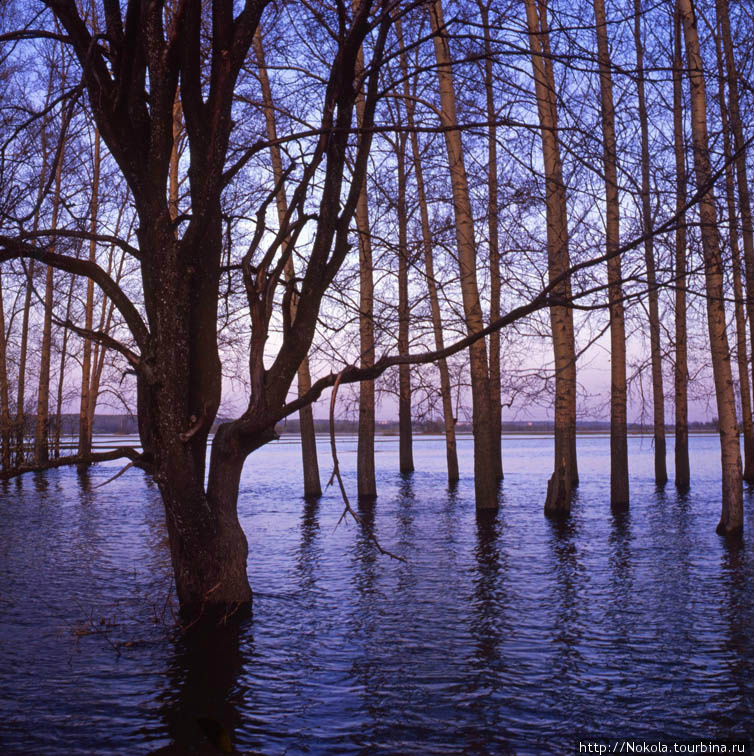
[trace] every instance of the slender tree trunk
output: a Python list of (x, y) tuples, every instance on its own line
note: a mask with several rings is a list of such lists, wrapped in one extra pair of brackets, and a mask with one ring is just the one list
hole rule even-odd
[[(444, 349), (443, 325), (434, 268), (432, 234), (429, 218), (420, 147), (414, 119), (415, 104), (410, 92), (407, 60), (404, 46), (400, 18), (395, 23), (401, 53), (400, 60), (403, 79), (403, 89), (412, 155), (412, 161), (417, 188), (417, 200), (419, 208), (423, 251), (435, 346), (438, 351)], [(459, 478), (456, 439), (449, 370), (446, 359), (440, 359), (437, 363), (440, 379), (440, 385), (446, 446), (446, 457), (449, 483), (455, 483)]]
[[(28, 355), (28, 335), (32, 296), (34, 289), (33, 277), (35, 264), (33, 259), (27, 262), (27, 282), (24, 301), (21, 335), (19, 361), (17, 395), (17, 404), (15, 424), (16, 438), (15, 463), (18, 468), (25, 463), (24, 439), (26, 422), (25, 411), (25, 380)], [(33, 233), (39, 229), (39, 210), (44, 189), (48, 157), (47, 152), (47, 141), (46, 124), (42, 125), (41, 137), (42, 172), (39, 181), (39, 189), (36, 200), (36, 206), (32, 226)], [(51, 89), (51, 82), (48, 88), (48, 100)]]
[(678, 216), (678, 223), (675, 234), (675, 365), (674, 376), (675, 398), (675, 480), (677, 488), (685, 491), (690, 485), (690, 471), (688, 441), (688, 375), (686, 297), (686, 221), (683, 209), (686, 203), (686, 166), (683, 118), (682, 77), (681, 15), (677, 3), (673, 15), (674, 30), (673, 37), (673, 111), (674, 145), (676, 172), (676, 212)]
[(25, 377), (28, 352), (28, 341), (29, 321), (33, 288), (34, 261), (30, 260), (27, 264), (28, 276), (24, 300), (19, 357), (17, 396), (17, 405), (15, 423), (15, 466), (20, 467), (25, 463), (24, 440), (26, 419), (25, 418)]
[[(106, 347), (98, 342), (95, 342), (92, 358), (92, 366), (88, 404), (89, 417), (88, 422), (88, 444), (91, 449), (93, 430), (93, 425), (107, 351)], [(112, 326), (114, 310), (114, 305), (103, 293), (98, 328), (101, 333), (109, 334)], [(115, 275), (116, 284), (121, 284), (126, 255), (122, 254)], [(111, 246), (109, 251), (107, 271), (109, 276), (113, 273), (115, 248)], [(115, 236), (119, 233), (124, 207), (122, 206), (117, 217), (115, 227)]]
[[(360, 355), (360, 366), (365, 369), (375, 364), (374, 298), (373, 262), (367, 188), (365, 179), (359, 195), (355, 215), (359, 244), (359, 279), (360, 283), (359, 306)], [(359, 498), (371, 498), (377, 495), (374, 454), (375, 420), (375, 390), (374, 381), (361, 381), (359, 388), (359, 408), (357, 454), (357, 490)], [(355, 104), (358, 127), (363, 123), (365, 106), (364, 91), (358, 91)], [(360, 50), (356, 70), (357, 77), (363, 76), (363, 51)]]
[(0, 425), (1, 453), (0, 458), (3, 472), (11, 469), (11, 426), (7, 361), (7, 341), (2, 282), (2, 277), (0, 272)]
[(693, 149), (697, 188), (702, 194), (699, 205), (707, 300), (708, 325), (721, 440), (722, 484), (722, 515), (716, 532), (722, 535), (739, 535), (743, 528), (743, 500), (741, 463), (734, 393), (725, 315), (722, 262), (717, 232), (717, 221), (710, 161), (706, 115), (707, 109), (706, 91), (695, 14), (691, 0), (679, 0), (685, 38), (691, 95), (691, 102)]
[(53, 301), (54, 283), (53, 268), (49, 265), (46, 270), (43, 326), (42, 335), (36, 418), (34, 445), (34, 460), (37, 465), (45, 464), (49, 458), (49, 398)]
[[(83, 345), (81, 390), (80, 400), (78, 452), (79, 456), (87, 456), (91, 454), (91, 434), (89, 404), (91, 400), (90, 393), (91, 382), (92, 340), (85, 337)], [(99, 188), (100, 172), (100, 137), (99, 132), (95, 127), (94, 136), (94, 146), (92, 188), (92, 193), (90, 201), (90, 230), (93, 235), (97, 232)], [(85, 310), (85, 328), (90, 331), (93, 326), (94, 292), (94, 282), (88, 278), (87, 283)], [(94, 262), (96, 258), (96, 243), (93, 238), (89, 243), (89, 261)]]
[[(258, 70), (264, 105), (267, 135), (270, 142), (270, 152), (273, 169), (273, 178), (280, 188), (276, 196), (276, 205), (279, 222), (282, 224), (288, 212), (288, 206), (285, 189), (283, 182), (284, 174), (280, 148), (277, 142), (277, 134), (274, 105), (264, 54), (264, 49), (261, 35), (258, 30), (254, 38), (254, 49), (258, 64)], [(304, 494), (306, 498), (316, 498), (322, 495), (319, 472), (315, 432), (312, 407), (309, 405), (299, 411), (299, 416), (304, 482)], [(311, 380), (308, 357), (301, 362), (297, 376), (299, 396), (304, 395), (311, 387)], [(295, 277), (292, 249), (289, 249), (290, 239), (285, 242), (283, 253), (288, 255), (285, 267), (286, 280), (292, 285)], [(294, 293), (290, 299), (290, 322), (294, 324), (297, 308), (297, 297)]]
[[(66, 372), (69, 332), (68, 328), (64, 328), (60, 357), (57, 394), (55, 427), (53, 445), (55, 459), (60, 457), (60, 447), (62, 427), (62, 414), (64, 398), (64, 388)], [(71, 276), (66, 304), (66, 308), (65, 321), (70, 320), (71, 307), (75, 278)]]
[[(488, 212), (490, 283), (490, 322), (497, 320), (501, 314), (501, 282), (499, 236), (498, 184), (497, 169), (497, 114), (494, 106), (493, 79), (493, 58), (490, 29), (488, 0), (478, 0), (482, 19), (484, 38), (484, 80), (486, 99), (486, 115), (488, 123)], [(502, 427), (501, 368), (500, 331), (494, 331), (489, 337), (489, 369), (491, 416), (490, 420), (495, 441), (495, 461), (496, 475), (499, 480), (504, 479), (501, 443)]]
[(725, 161), (725, 190), (728, 221), (734, 296), (734, 307), (736, 327), (736, 352), (739, 382), (744, 449), (743, 479), (748, 482), (754, 482), (754, 429), (752, 421), (752, 412), (747, 353), (747, 342), (745, 302), (741, 278), (742, 274), (738, 229), (736, 219), (736, 193), (730, 134), (730, 125), (724, 85), (725, 76), (720, 33), (716, 37), (719, 85), (719, 100), (723, 141), (723, 153)]
[[(535, 88), (541, 132), (546, 185), (548, 272), (550, 282), (565, 273), (570, 267), (566, 196), (557, 130), (557, 112), (555, 96), (555, 82), (550, 51), (546, 0), (524, 0), (526, 11)], [(575, 432), (576, 406), (576, 387), (575, 344), (572, 310), (568, 307), (558, 305), (550, 307), (550, 315), (555, 365), (555, 410), (554, 414), (555, 448), (554, 471), (548, 485), (545, 511), (548, 516), (565, 516), (569, 514), (572, 488), (578, 484)], [(570, 282), (566, 279), (557, 286), (552, 294), (567, 302), (571, 296)]]
[[(45, 281), (44, 314), (41, 347), (34, 446), (34, 460), (37, 465), (45, 464), (49, 459), (49, 408), (50, 374), (54, 285), (54, 268), (47, 265)], [(54, 231), (57, 227), (61, 199), (62, 170), (66, 147), (65, 140), (60, 146), (56, 164), (50, 229)], [(66, 86), (65, 60), (60, 76), (60, 86)], [(62, 131), (66, 128), (69, 115), (66, 113), (60, 126)], [(54, 247), (54, 239), (50, 242)]]
[[(460, 131), (456, 128), (458, 124), (449, 41), (440, 0), (433, 0), (429, 7), (438, 73), (441, 107), (441, 116), (451, 177), (461, 289), (466, 325), (469, 335), (481, 331), (484, 327), (476, 274), (476, 247), (470, 198)], [(498, 507), (497, 488), (496, 444), (489, 419), (491, 411), (487, 353), (484, 339), (479, 339), (469, 348), (472, 391), (472, 412), (474, 443), (475, 497), (477, 509), (489, 509)]]
[(611, 506), (615, 509), (627, 509), (629, 504), (629, 482), (627, 436), (627, 402), (625, 320), (622, 298), (622, 282), (621, 259), (616, 253), (620, 246), (620, 236), (619, 193), (617, 175), (617, 152), (612, 80), (604, 0), (594, 0), (594, 7), (600, 77), (602, 133), (603, 137), (603, 163), (605, 179), (606, 207), (606, 253), (611, 256), (607, 263), (610, 320), (611, 364)]
[[(728, 0), (716, 0), (716, 9), (722, 40), (729, 96), (729, 120), (734, 142), (736, 177), (745, 269), (746, 299), (752, 350), (754, 357), (754, 225), (752, 219), (751, 197), (747, 171), (748, 146), (745, 140), (740, 112), (737, 65), (734, 54), (730, 25)], [(754, 375), (751, 384), (754, 386)]]
[[(408, 243), (408, 212), (406, 198), (407, 173), (406, 168), (406, 134), (402, 133), (398, 135), (397, 153), (398, 186), (397, 210), (398, 222), (398, 354), (405, 356), (409, 354), (409, 332), (410, 310), (408, 291), (409, 256)], [(411, 397), (411, 370), (409, 364), (400, 364), (399, 369), (399, 462), (400, 472), (406, 474), (414, 471), (412, 436)]]
[(637, 83), (638, 111), (641, 135), (641, 202), (643, 230), (646, 237), (644, 245), (645, 261), (647, 276), (653, 409), (655, 482), (659, 486), (664, 486), (667, 480), (665, 422), (664, 395), (661, 349), (659, 302), (653, 239), (652, 234), (652, 217), (650, 201), (650, 169), (648, 123), (645, 90), (645, 81), (641, 24), (642, 13), (640, 0), (634, 0), (634, 35), (637, 63)]

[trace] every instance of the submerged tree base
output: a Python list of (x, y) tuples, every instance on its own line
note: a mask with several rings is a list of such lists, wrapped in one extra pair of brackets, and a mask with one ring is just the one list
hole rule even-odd
[(716, 529), (717, 534), (726, 538), (733, 539), (740, 539), (743, 535), (743, 524), (732, 524), (721, 519)]

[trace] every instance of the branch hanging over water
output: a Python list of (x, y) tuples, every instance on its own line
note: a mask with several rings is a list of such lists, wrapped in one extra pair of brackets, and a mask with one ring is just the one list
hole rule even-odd
[(402, 562), (406, 562), (405, 558), (401, 557), (382, 547), (371, 528), (366, 527), (361, 519), (351, 506), (340, 472), (336, 446), (334, 413), (338, 389), (346, 368), (337, 375), (331, 396), (329, 421), (331, 449), (333, 461), (333, 471), (326, 487), (330, 487), (335, 479), (337, 479), (345, 506), (344, 510), (339, 519), (336, 528), (345, 518), (349, 514), (365, 531), (370, 540), (374, 543), (380, 553)]
[(40, 472), (61, 467), (82, 464), (94, 464), (100, 462), (117, 460), (123, 458), (131, 459), (131, 465), (147, 469), (147, 456), (138, 452), (133, 447), (118, 447), (109, 451), (96, 453), (88, 455), (76, 455), (61, 457), (40, 465), (26, 465), (16, 468), (0, 472), (0, 480), (7, 480), (31, 472)]

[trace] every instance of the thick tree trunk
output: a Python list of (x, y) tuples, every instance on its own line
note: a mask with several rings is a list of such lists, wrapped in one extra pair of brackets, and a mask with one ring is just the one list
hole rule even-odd
[[(546, 1), (524, 0), (526, 12), (536, 96), (541, 132), (546, 185), (548, 272), (550, 281), (558, 278), (570, 268), (566, 196), (557, 130), (557, 112), (555, 98), (555, 82), (550, 51)], [(553, 474), (548, 484), (545, 512), (548, 516), (565, 516), (569, 514), (572, 488), (578, 484), (575, 423), (576, 419), (576, 386), (575, 343), (572, 310), (566, 306), (555, 305), (550, 308), (550, 315), (555, 365), (555, 407), (554, 414), (555, 454)], [(567, 278), (552, 291), (556, 297), (568, 301), (571, 295), (570, 283)]]
[[(410, 311), (408, 285), (409, 259), (408, 242), (408, 212), (406, 198), (407, 173), (406, 168), (406, 135), (401, 133), (398, 137), (397, 154), (398, 184), (397, 213), (398, 223), (398, 353), (403, 356), (409, 355), (409, 331)], [(414, 471), (412, 434), (411, 399), (411, 369), (409, 364), (400, 364), (399, 369), (399, 468), (401, 473), (406, 474)]]
[[(90, 395), (92, 371), (92, 340), (85, 337), (83, 345), (81, 389), (80, 399), (78, 453), (81, 457), (91, 454), (91, 444), (92, 434), (90, 424), (90, 403), (93, 399)], [(97, 231), (99, 196), (100, 162), (100, 139), (99, 132), (95, 128), (94, 135), (94, 144), (92, 190), (90, 202), (90, 232), (94, 235)], [(85, 320), (84, 326), (87, 330), (91, 330), (93, 326), (94, 308), (94, 282), (89, 278), (86, 285)], [(94, 262), (96, 258), (96, 243), (93, 238), (89, 243), (89, 261)]]
[(743, 528), (743, 500), (741, 463), (734, 393), (725, 315), (722, 262), (717, 232), (717, 221), (710, 161), (706, 115), (707, 99), (695, 14), (691, 0), (679, 0), (685, 38), (691, 95), (691, 115), (694, 160), (697, 188), (702, 195), (699, 202), (707, 300), (708, 325), (720, 431), (722, 472), (722, 515), (716, 532), (722, 535), (740, 535)]
[(608, 45), (607, 28), (604, 0), (594, 0), (594, 7), (599, 66), (601, 101), (601, 118), (603, 141), (603, 165), (605, 180), (606, 212), (606, 253), (610, 256), (607, 263), (610, 320), (611, 366), (611, 508), (619, 510), (629, 508), (629, 481), (627, 435), (627, 400), (625, 322), (622, 296), (622, 282), (621, 259), (616, 253), (620, 246), (620, 232), (619, 195), (617, 173), (617, 152), (611, 64)]
[(641, 24), (642, 13), (640, 0), (634, 0), (634, 35), (637, 63), (637, 83), (638, 111), (641, 135), (641, 203), (643, 230), (646, 237), (644, 245), (645, 261), (647, 277), (652, 390), (653, 402), (654, 456), (655, 479), (657, 486), (664, 486), (667, 479), (664, 396), (661, 349), (659, 304), (653, 239), (652, 234), (652, 217), (650, 201), (650, 168), (648, 122), (645, 92), (645, 81)]
[(674, 33), (673, 74), (673, 112), (674, 146), (676, 173), (676, 212), (678, 216), (678, 223), (675, 234), (675, 362), (674, 377), (675, 399), (675, 481), (678, 489), (686, 490), (690, 483), (690, 471), (688, 441), (688, 370), (687, 347), (686, 284), (686, 222), (684, 209), (686, 202), (686, 181), (685, 143), (683, 121), (682, 75), (683, 68), (681, 38), (681, 20), (680, 11), (676, 4), (673, 15)]
[[(417, 200), (419, 208), (423, 252), (435, 347), (438, 351), (444, 349), (444, 341), (442, 319), (437, 284), (434, 271), (433, 246), (419, 141), (414, 119), (415, 104), (410, 91), (407, 59), (403, 42), (401, 23), (398, 17), (395, 24), (401, 52), (400, 61), (403, 78), (403, 88), (412, 154), (412, 161), (417, 188)], [(458, 482), (459, 476), (454, 416), (453, 412), (450, 379), (447, 360), (443, 358), (437, 362), (440, 379), (440, 386), (446, 447), (446, 457), (449, 483)]]
[(209, 219), (207, 232), (191, 247), (175, 239), (165, 199), (155, 208), (153, 228), (140, 227), (140, 246), (143, 254), (142, 271), (152, 337), (149, 358), (154, 367), (138, 380), (138, 415), (142, 444), (163, 498), (178, 599), (184, 616), (191, 619), (206, 615), (212, 618), (232, 613), (252, 600), (246, 571), (248, 546), (236, 514), (238, 483), (246, 456), (243, 449), (226, 442), (219, 430), (213, 444), (208, 485), (204, 492), (206, 441), (220, 401), (221, 376), (216, 329), (221, 230), (219, 210)]
[(719, 86), (719, 100), (723, 141), (723, 154), (725, 161), (725, 191), (728, 222), (734, 296), (734, 306), (736, 329), (736, 352), (739, 381), (744, 452), (743, 479), (748, 482), (754, 482), (754, 429), (752, 421), (752, 412), (747, 353), (747, 343), (745, 302), (742, 284), (741, 258), (736, 214), (735, 183), (730, 134), (730, 125), (724, 85), (725, 79), (721, 35), (717, 34), (716, 39)]
[[(488, 123), (488, 165), (487, 169), (488, 185), (488, 210), (490, 289), (490, 322), (497, 320), (501, 314), (501, 278), (500, 263), (497, 158), (497, 114), (494, 106), (493, 77), (493, 57), (489, 19), (489, 8), (486, 0), (478, 0), (482, 19), (484, 39), (484, 80), (486, 100), (486, 115)], [(501, 446), (502, 426), (501, 371), (500, 331), (495, 330), (489, 337), (489, 370), (491, 417), (492, 434), (495, 441), (495, 459), (496, 475), (499, 481), (504, 478)]]
[[(449, 40), (443, 17), (441, 0), (434, 0), (429, 7), (431, 25), (434, 36), (435, 59), (437, 63), (441, 108), (441, 116), (451, 177), (461, 289), (467, 332), (471, 334), (481, 331), (484, 327), (476, 274), (476, 244), (474, 235), (473, 218), (460, 131), (456, 128), (458, 124)], [(477, 509), (490, 509), (498, 506), (496, 444), (489, 418), (491, 413), (487, 352), (484, 339), (479, 339), (469, 348), (472, 397), (472, 413), (474, 444), (475, 496)]]
[[(264, 105), (267, 135), (270, 142), (270, 152), (274, 179), (279, 188), (276, 197), (276, 206), (279, 221), (282, 227), (288, 212), (288, 205), (284, 183), (284, 173), (280, 148), (277, 142), (277, 131), (273, 98), (267, 70), (261, 33), (257, 31), (254, 38), (254, 49), (258, 65), (258, 70)], [(322, 493), (319, 472), (313, 413), (311, 405), (299, 410), (299, 416), (304, 484), (304, 497), (309, 498), (318, 498)], [(311, 388), (311, 379), (308, 358), (304, 358), (298, 370), (298, 392), (301, 397)], [(287, 239), (284, 245), (284, 254), (288, 255), (285, 267), (286, 280), (292, 282), (295, 277), (292, 249), (289, 249), (291, 239)], [(295, 321), (297, 305), (297, 297), (294, 293), (290, 300), (290, 323)]]

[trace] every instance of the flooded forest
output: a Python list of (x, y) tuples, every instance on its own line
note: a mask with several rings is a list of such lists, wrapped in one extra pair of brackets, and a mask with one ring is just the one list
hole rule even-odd
[[(5, 753), (580, 753), (602, 742), (715, 743), (749, 749), (754, 719), (751, 519), (754, 476), (754, 234), (750, 177), (754, 172), (754, 13), (746, 0), (6, 0), (0, 7), (0, 506), (6, 534), (0, 565), (8, 589), (0, 599), (0, 749)], [(139, 433), (97, 433), (105, 415), (130, 415)]]

